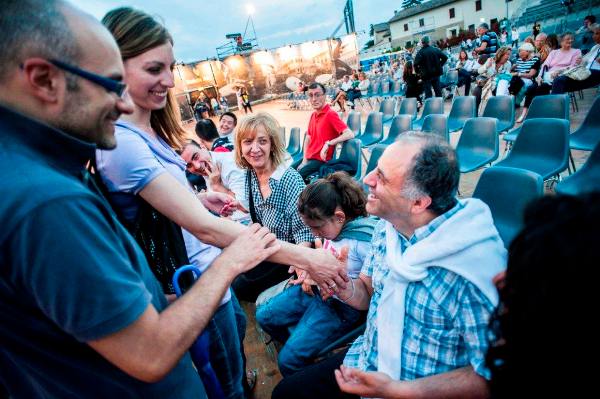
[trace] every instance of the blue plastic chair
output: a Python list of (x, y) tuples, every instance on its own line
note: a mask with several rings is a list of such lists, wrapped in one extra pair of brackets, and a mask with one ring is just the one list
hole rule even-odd
[(473, 193), (473, 197), (480, 199), (488, 205), (491, 211), (494, 223), (504, 243), (507, 248), (523, 226), (523, 215), (525, 207), (533, 200), (543, 195), (543, 180), (541, 176), (532, 171), (516, 168), (494, 166), (483, 171)]
[[(534, 97), (524, 121), (539, 118), (558, 118), (570, 121), (569, 112), (569, 99), (567, 94), (560, 94), (558, 95), (545, 95)], [(522, 125), (510, 131), (502, 137), (506, 142), (513, 142), (520, 133)]]
[(412, 98), (403, 98), (399, 106), (398, 116), (399, 115), (410, 115), (413, 121), (414, 119), (415, 121), (417, 114), (417, 100), (418, 99), (410, 97)]
[(448, 128), (449, 132), (455, 132), (462, 129), (465, 123), (468, 119), (476, 117), (476, 101), (474, 96), (456, 96), (453, 101), (450, 113), (448, 119)]
[(512, 96), (494, 96), (489, 98), (482, 116), (494, 118), (498, 119), (497, 128), (498, 133), (505, 132), (513, 128), (515, 122), (514, 99)]
[(497, 118), (478, 117), (467, 120), (465, 124), (457, 145), (456, 151), (459, 163), (459, 168), (461, 173), (465, 173), (470, 172), (492, 162), (498, 158), (499, 154), (499, 140), (497, 130)]
[(292, 127), (290, 131), (290, 136), (287, 148), (286, 149), (288, 153), (292, 156), (296, 155), (297, 153), (302, 151), (300, 135), (300, 128), (296, 127)]
[(434, 114), (444, 114), (444, 110), (443, 99), (440, 97), (434, 97), (425, 99), (423, 106), (423, 110), (420, 118), (413, 121), (412, 130), (421, 130), (424, 120), (427, 115)]
[(537, 173), (545, 180), (557, 175), (568, 168), (569, 152), (568, 136), (569, 132), (569, 123), (566, 119), (548, 118), (532, 118), (524, 121), (521, 127), (521, 131), (507, 157), (495, 165), (526, 169)]
[(401, 133), (403, 133), (412, 130), (412, 119), (411, 115), (396, 115), (393, 119), (389, 130), (388, 135), (380, 144), (388, 145), (393, 143)]
[(394, 118), (396, 105), (396, 100), (391, 98), (387, 98), (380, 103), (379, 112), (383, 113), (383, 122), (384, 124), (391, 123), (393, 116)]
[(355, 137), (355, 138), (359, 138), (362, 132), (361, 121), (361, 113), (356, 111), (352, 111), (348, 114), (347, 118), (347, 122), (346, 123), (349, 129), (354, 133)]
[(361, 150), (361, 141), (357, 139), (350, 139), (342, 143), (341, 149), (339, 154), (336, 158), (337, 161), (343, 162), (348, 165), (352, 166), (352, 169), (356, 171), (353, 176), (355, 180), (359, 180), (361, 176), (362, 171)]
[(368, 116), (366, 126), (363, 134), (361, 138), (363, 148), (370, 146), (382, 140), (384, 132), (383, 129), (383, 114), (380, 112), (371, 112)]
[(578, 129), (569, 136), (570, 148), (573, 149), (587, 151), (592, 151), (600, 142), (600, 95), (594, 101), (583, 122)]
[(428, 132), (439, 135), (441, 137), (447, 142), (449, 142), (448, 117), (443, 114), (430, 114), (425, 117), (424, 122), (422, 128), (422, 132)]
[(600, 141), (591, 153), (585, 164), (575, 173), (557, 184), (555, 188), (556, 192), (561, 194), (578, 195), (593, 191), (600, 191)]

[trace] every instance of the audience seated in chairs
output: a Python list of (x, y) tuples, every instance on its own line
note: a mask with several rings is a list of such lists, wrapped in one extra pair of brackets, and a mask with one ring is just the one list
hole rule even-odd
[(521, 115), (516, 122), (522, 122), (527, 114), (528, 108), (533, 97), (539, 95), (550, 94), (554, 80), (567, 70), (581, 63), (582, 59), (581, 51), (572, 47), (574, 36), (573, 32), (566, 32), (561, 35), (560, 44), (560, 49), (551, 51), (544, 63), (541, 66), (541, 71), (537, 79), (538, 86), (535, 91), (528, 92), (526, 102)]
[(591, 49), (583, 58), (580, 64), (590, 72), (590, 76), (582, 80), (573, 78), (578, 76), (569, 77), (569, 74), (562, 75), (555, 78), (552, 84), (552, 94), (562, 94), (566, 92), (570, 92), (584, 89), (596, 86), (600, 84), (600, 24), (594, 24), (590, 26), (590, 29), (593, 33), (593, 39), (596, 44)]
[(464, 85), (464, 95), (467, 96), (469, 95), (472, 78), (473, 71), (477, 72), (476, 71), (476, 62), (472, 59), (469, 58), (468, 54), (464, 49), (459, 52), (458, 62), (455, 67), (458, 72), (458, 80), (457, 87), (460, 87)]
[(478, 107), (479, 115), (483, 114), (488, 98), (494, 95), (508, 95), (508, 89), (510, 77), (511, 63), (509, 60), (512, 52), (511, 47), (501, 47), (496, 53), (495, 57), (489, 57), (478, 69), (479, 75), (476, 80), (476, 86), (473, 90), (473, 94), (476, 99), (476, 107)]
[(345, 105), (348, 95), (347, 93), (352, 89), (353, 83), (349, 75), (344, 75), (342, 82), (339, 89), (331, 103), (332, 108), (336, 104), (338, 104), (342, 112), (346, 112)]
[[(541, 61), (539, 57), (535, 55), (535, 47), (528, 43), (523, 43), (519, 48), (519, 56), (512, 68), (509, 89), (509, 93), (515, 96), (515, 104), (519, 105), (525, 96), (524, 110), (528, 109), (534, 96), (537, 86), (535, 80), (540, 70)], [(526, 112), (524, 112), (517, 122), (522, 122)]]
[[(256, 319), (258, 323), (272, 338), (285, 343), (279, 352), (278, 359), (279, 369), (284, 378), (307, 366), (321, 350), (354, 328), (361, 322), (365, 312), (354, 308), (345, 303), (348, 297), (333, 297), (328, 293), (319, 291), (305, 271), (297, 270), (298, 279), (290, 279), (285, 290), (257, 307)], [(314, 236), (324, 240), (323, 248), (339, 253), (343, 247), (348, 247), (348, 276), (356, 280), (368, 252), (376, 220), (367, 216), (365, 208), (366, 196), (359, 183), (343, 172), (336, 172), (307, 186), (301, 194), (298, 203), (298, 209), (305, 224), (310, 227)], [(289, 335), (288, 328), (294, 326), (293, 332)]]

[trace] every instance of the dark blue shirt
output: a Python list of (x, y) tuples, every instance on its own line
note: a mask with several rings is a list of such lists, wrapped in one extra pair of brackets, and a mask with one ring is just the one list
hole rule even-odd
[(481, 36), (481, 40), (482, 44), (485, 43), (487, 44), (486, 48), (480, 53), (489, 55), (494, 54), (497, 52), (498, 46), (498, 38), (496, 32), (489, 30), (486, 33)]
[(58, 131), (0, 106), (0, 254), (0, 380), (13, 398), (179, 398), (205, 397), (204, 390), (187, 353), (165, 378), (157, 383), (149, 384), (130, 377), (89, 347), (86, 343), (122, 330), (136, 321), (150, 303), (160, 312), (167, 306), (163, 292), (149, 268), (143, 253), (134, 240), (117, 220), (109, 206), (94, 190), (83, 166), (94, 154), (95, 146)]

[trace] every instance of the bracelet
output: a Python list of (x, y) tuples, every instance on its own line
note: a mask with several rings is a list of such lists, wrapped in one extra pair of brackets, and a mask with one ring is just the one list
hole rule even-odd
[(342, 302), (345, 303), (354, 297), (355, 293), (355, 288), (354, 279), (350, 278), (351, 283), (352, 287), (352, 292), (350, 296), (348, 298), (344, 299), (341, 298), (336, 295), (337, 299), (338, 299)]

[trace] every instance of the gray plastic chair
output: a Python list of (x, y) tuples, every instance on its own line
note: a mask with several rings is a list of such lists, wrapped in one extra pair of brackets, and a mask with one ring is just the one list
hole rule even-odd
[(343, 142), (339, 155), (335, 160), (341, 161), (349, 165), (351, 165), (356, 172), (353, 176), (358, 180), (361, 175), (361, 168), (362, 164), (361, 157), (361, 141), (357, 139), (351, 139)]
[(482, 116), (485, 117), (490, 117), (498, 119), (497, 128), (498, 133), (507, 131), (513, 128), (515, 122), (514, 99), (512, 96), (494, 96), (489, 98)]
[(391, 98), (387, 98), (380, 103), (379, 112), (383, 113), (383, 122), (384, 124), (389, 123), (391, 123), (393, 116), (394, 118), (396, 105), (396, 100)]
[(286, 147), (287, 152), (291, 155), (295, 155), (302, 150), (300, 135), (300, 128), (296, 127), (292, 127), (290, 131), (290, 136), (287, 148)]
[(383, 116), (382, 112), (371, 112), (368, 116), (364, 132), (361, 137), (362, 144), (363, 148), (377, 143), (383, 139)]
[(443, 114), (430, 114), (425, 117), (424, 122), (422, 128), (422, 132), (430, 132), (438, 135), (448, 142), (449, 142), (448, 117)]
[(593, 191), (600, 191), (600, 144), (599, 142), (591, 153), (585, 164), (575, 173), (557, 184), (555, 188), (556, 192), (562, 194), (578, 195)]
[(543, 195), (543, 180), (541, 176), (531, 171), (515, 168), (494, 166), (483, 171), (473, 193), (473, 197), (480, 199), (488, 205), (491, 211), (494, 223), (504, 243), (507, 248), (523, 226), (523, 215), (525, 207), (533, 200)]
[(459, 163), (459, 168), (461, 173), (465, 173), (470, 172), (492, 162), (498, 158), (499, 154), (499, 142), (497, 130), (497, 118), (480, 117), (467, 120), (465, 124), (457, 145), (456, 151)]
[(573, 149), (588, 151), (592, 151), (600, 142), (600, 95), (594, 101), (583, 122), (579, 128), (569, 136), (570, 148)]
[(361, 113), (356, 111), (352, 111), (348, 114), (346, 123), (349, 129), (354, 133), (355, 137), (356, 138), (360, 137), (362, 131), (361, 122)]
[(380, 144), (384, 144), (387, 145), (392, 144), (401, 133), (412, 130), (412, 119), (411, 115), (396, 115), (393, 119), (389, 130), (388, 135)]
[(453, 101), (450, 113), (448, 119), (448, 128), (449, 132), (455, 132), (462, 129), (465, 123), (468, 119), (476, 117), (476, 101), (474, 96), (456, 96)]
[(412, 119), (415, 120), (417, 115), (417, 100), (418, 99), (410, 97), (412, 98), (403, 98), (400, 104), (399, 107), (398, 115), (411, 115)]
[(394, 97), (398, 97), (402, 95), (402, 81), (398, 80), (396, 82), (395, 80), (392, 86), (391, 92), (390, 94)]
[(569, 136), (569, 123), (567, 120), (554, 118), (535, 118), (525, 120), (521, 128), (521, 132), (517, 137), (512, 149), (505, 159), (495, 165), (501, 166), (514, 167), (533, 171), (541, 175), (544, 180), (548, 179), (567, 169), (568, 165), (569, 155), (568, 134)]
[[(570, 121), (569, 112), (569, 97), (565, 94), (561, 94), (557, 95), (545, 95), (534, 97), (524, 121), (537, 118), (558, 118)], [(522, 125), (510, 131), (503, 136), (504, 141), (513, 142), (519, 134), (522, 128)]]
[(424, 120), (427, 115), (436, 114), (443, 114), (444, 112), (443, 98), (439, 97), (433, 97), (425, 100), (423, 106), (423, 110), (420, 118), (413, 121), (412, 130), (421, 130)]

